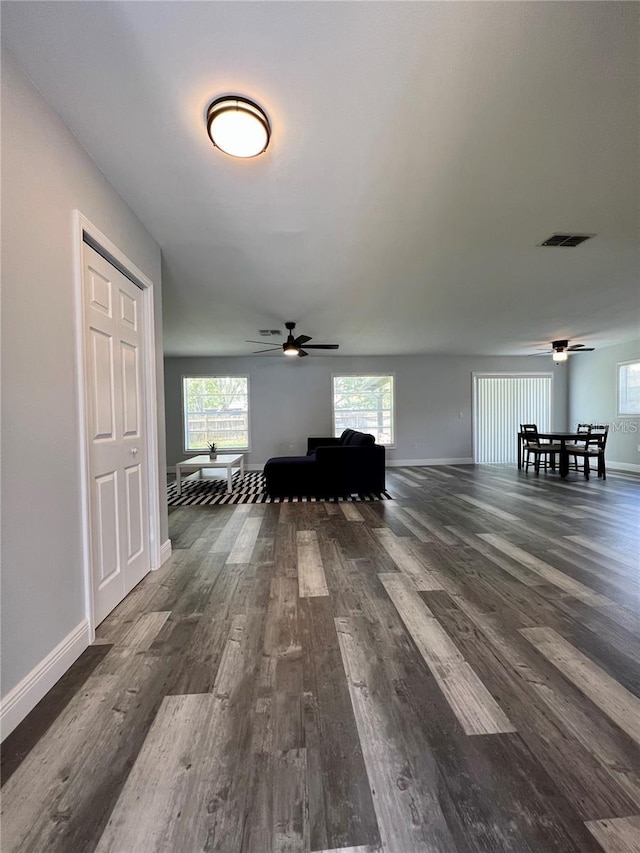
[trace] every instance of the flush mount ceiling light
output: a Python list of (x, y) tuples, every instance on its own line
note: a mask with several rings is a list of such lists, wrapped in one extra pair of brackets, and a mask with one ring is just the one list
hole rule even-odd
[(266, 114), (258, 105), (245, 98), (227, 95), (219, 98), (212, 102), (207, 111), (207, 129), (213, 145), (225, 153), (235, 157), (244, 158), (254, 157), (265, 151), (269, 143), (270, 135), (270, 126)]

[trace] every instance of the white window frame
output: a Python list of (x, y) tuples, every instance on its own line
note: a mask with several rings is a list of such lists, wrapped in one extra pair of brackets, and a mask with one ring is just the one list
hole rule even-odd
[(396, 377), (395, 372), (386, 372), (378, 371), (376, 372), (355, 372), (347, 373), (343, 372), (332, 374), (331, 389), (332, 429), (335, 436), (336, 429), (335, 390), (335, 379), (340, 378), (357, 377), (364, 378), (389, 377), (392, 381), (391, 421), (392, 442), (387, 444), (381, 445), (390, 448), (396, 448)]
[(186, 411), (184, 391), (185, 387), (184, 382), (185, 379), (217, 379), (221, 378), (240, 379), (245, 379), (247, 382), (247, 446), (239, 447), (225, 448), (220, 452), (227, 453), (233, 453), (238, 452), (247, 453), (251, 451), (251, 410), (250, 377), (248, 374), (237, 374), (190, 373), (181, 375), (181, 410), (182, 448), (184, 454), (201, 454), (208, 451), (201, 449), (188, 449), (186, 439)]
[(630, 365), (640, 364), (640, 357), (626, 361), (617, 363), (616, 368), (616, 387), (617, 409), (617, 417), (640, 419), (640, 412), (626, 412), (622, 411), (621, 379), (622, 369)]

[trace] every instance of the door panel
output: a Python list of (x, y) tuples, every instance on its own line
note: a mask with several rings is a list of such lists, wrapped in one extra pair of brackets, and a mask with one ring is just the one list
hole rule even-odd
[(91, 397), (93, 405), (93, 439), (114, 439), (114, 384), (113, 361), (113, 344), (112, 337), (106, 333), (91, 327), (90, 332), (91, 339), (92, 373), (93, 383)]
[(130, 437), (139, 437), (138, 411), (139, 407), (139, 400), (138, 379), (139, 369), (136, 348), (127, 342), (122, 342), (121, 347), (122, 379), (123, 407), (123, 434)]
[(111, 472), (95, 479), (95, 491), (97, 502), (96, 513), (100, 536), (95, 539), (97, 547), (97, 574), (99, 582), (99, 588), (104, 588), (105, 584), (114, 580), (121, 572), (118, 527), (117, 488), (117, 472)]
[(112, 294), (111, 282), (90, 266), (88, 270), (90, 291), (89, 296), (91, 307), (111, 318), (112, 312), (111, 308), (112, 302), (111, 298)]
[(121, 319), (124, 325), (129, 326), (132, 330), (137, 331), (137, 304), (135, 300), (130, 297), (127, 293), (120, 291), (120, 303)]
[(125, 471), (125, 484), (127, 511), (127, 563), (131, 563), (134, 558), (138, 557), (143, 547), (143, 536), (144, 532), (141, 475), (140, 465), (130, 466)]
[[(90, 447), (90, 501), (95, 625), (99, 623), (150, 570), (147, 458), (143, 364), (144, 342), (141, 325), (142, 291), (85, 243), (83, 247), (87, 354), (87, 389)], [(118, 309), (113, 311), (114, 295)]]

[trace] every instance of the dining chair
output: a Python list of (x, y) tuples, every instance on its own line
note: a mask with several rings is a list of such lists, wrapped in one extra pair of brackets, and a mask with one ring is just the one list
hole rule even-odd
[(583, 460), (583, 468), (584, 476), (588, 481), (590, 473), (590, 459), (597, 458), (597, 467), (598, 477), (606, 481), (605, 448), (609, 429), (609, 425), (597, 425), (591, 425), (590, 432), (586, 435), (584, 443), (582, 446), (577, 445), (571, 449), (571, 454)]
[(531, 463), (531, 457), (533, 457), (534, 470), (538, 475), (541, 467), (544, 469), (550, 468), (555, 470), (555, 456), (559, 453), (561, 448), (559, 444), (547, 443), (542, 443), (539, 437), (537, 426), (536, 424), (520, 424), (520, 431), (524, 440), (524, 449), (526, 454), (525, 463), (525, 473), (528, 473), (528, 468)]
[[(575, 443), (567, 444), (566, 448), (569, 454), (573, 459), (573, 469), (577, 471), (579, 470), (577, 456), (571, 452), (574, 447), (582, 448), (585, 446), (581, 443)], [(591, 432), (592, 424), (585, 423), (581, 423), (577, 425), (576, 433), (587, 435)]]

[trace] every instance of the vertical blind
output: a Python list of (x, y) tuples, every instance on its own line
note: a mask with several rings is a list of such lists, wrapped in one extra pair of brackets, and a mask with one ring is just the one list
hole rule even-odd
[(521, 423), (535, 423), (540, 431), (549, 431), (551, 423), (552, 376), (515, 376), (493, 375), (475, 377), (475, 434), (474, 461), (479, 464), (500, 463), (514, 463), (517, 459), (517, 434)]

